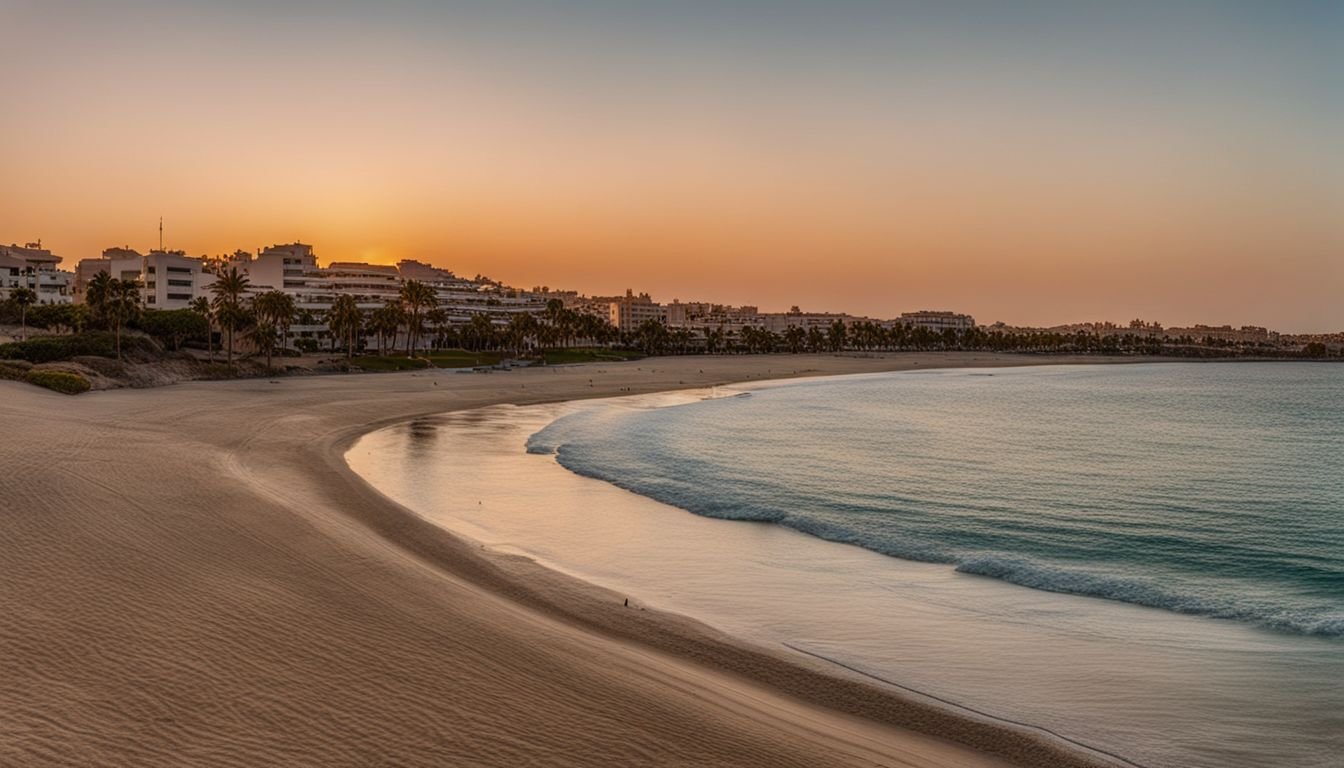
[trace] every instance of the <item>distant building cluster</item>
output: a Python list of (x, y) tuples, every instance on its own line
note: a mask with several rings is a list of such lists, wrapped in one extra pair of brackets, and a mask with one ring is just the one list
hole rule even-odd
[(796, 305), (786, 312), (761, 312), (758, 307), (691, 301), (656, 302), (650, 294), (629, 290), (618, 296), (592, 296), (542, 287), (524, 290), (510, 288), (484, 277), (462, 278), (449, 270), (405, 259), (394, 266), (357, 262), (337, 262), (321, 265), (311, 245), (297, 242), (215, 257), (191, 257), (181, 251), (156, 249), (143, 254), (126, 246), (105, 249), (99, 257), (82, 259), (69, 271), (61, 269), (63, 259), (38, 243), (0, 245), (0, 300), (6, 300), (17, 287), (31, 289), (38, 305), (80, 303), (90, 282), (100, 273), (139, 283), (143, 308), (164, 310), (189, 308), (198, 298), (212, 296), (211, 287), (222, 273), (234, 269), (247, 276), (251, 295), (278, 290), (292, 297), (300, 320), (291, 329), (290, 339), (330, 339), (326, 314), (341, 296), (353, 297), (360, 310), (372, 311), (397, 300), (406, 281), (419, 281), (433, 289), (441, 322), (464, 325), (483, 315), (492, 326), (505, 327), (518, 315), (542, 316), (558, 301), (565, 309), (599, 319), (621, 333), (633, 334), (651, 322), (676, 330), (695, 345), (703, 345), (714, 333), (742, 339), (755, 332), (783, 335), (791, 329), (828, 333), (838, 325), (871, 334), (873, 330), (920, 329), (937, 334), (976, 332), (1009, 335), (1055, 334), (1106, 339), (1116, 337), (1162, 339), (1166, 342), (1249, 346), (1319, 342), (1338, 346), (1339, 338), (1287, 337), (1259, 326), (1195, 326), (1163, 328), (1162, 324), (1135, 319), (1125, 326), (1103, 321), (1041, 328), (1012, 327), (999, 322), (980, 330), (971, 315), (949, 311), (918, 310), (885, 320), (832, 312), (805, 312)]
[(677, 300), (664, 304), (654, 301), (648, 293), (638, 293), (628, 290), (624, 296), (586, 297), (575, 294), (563, 294), (566, 307), (602, 317), (618, 330), (634, 331), (647, 321), (656, 321), (670, 328), (683, 328), (701, 332), (712, 329), (740, 335), (745, 328), (781, 334), (790, 328), (828, 330), (837, 321), (847, 327), (860, 323), (872, 323), (885, 328), (900, 324), (941, 332), (946, 329), (961, 331), (975, 327), (975, 320), (969, 315), (943, 311), (922, 311), (906, 313), (895, 319), (881, 320), (842, 313), (820, 312), (804, 312), (796, 305), (786, 312), (761, 312), (757, 306), (747, 305), (737, 306), (707, 302), (684, 302)]
[(988, 329), (1012, 333), (1036, 333), (1087, 334), (1101, 338), (1131, 336), (1142, 338), (1158, 338), (1177, 341), (1185, 339), (1198, 343), (1213, 341), (1239, 345), (1278, 344), (1281, 340), (1281, 335), (1264, 327), (1250, 326), (1233, 327), (1229, 325), (1213, 326), (1198, 324), (1187, 327), (1173, 327), (1165, 328), (1159, 323), (1135, 319), (1125, 326), (1109, 322), (1079, 323), (1040, 328), (1013, 327), (1000, 323), (992, 324)]

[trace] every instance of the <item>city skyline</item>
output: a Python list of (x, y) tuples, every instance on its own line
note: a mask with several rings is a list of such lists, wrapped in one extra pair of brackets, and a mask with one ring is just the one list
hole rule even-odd
[[(687, 297), (660, 295), (655, 291), (632, 287), (608, 292), (585, 290), (582, 286), (515, 283), (480, 272), (472, 273), (453, 269), (452, 265), (410, 258), (387, 262), (322, 257), (311, 243), (306, 243), (300, 238), (291, 242), (278, 242), (252, 249), (240, 248), (225, 252), (193, 254), (164, 242), (140, 249), (129, 243), (102, 249), (100, 255), (69, 260), (59, 253), (54, 253), (61, 261), (57, 268), (73, 275), (82, 264), (93, 264), (109, 258), (127, 258), (127, 251), (144, 257), (159, 254), (181, 256), (193, 261), (212, 261), (221, 266), (233, 262), (240, 253), (249, 259), (263, 253), (299, 246), (310, 250), (321, 264), (341, 263), (353, 266), (400, 267), (408, 263), (417, 269), (428, 268), (450, 272), (465, 280), (491, 280), (506, 289), (542, 296), (568, 293), (595, 300), (646, 299), (660, 306), (711, 304), (729, 310), (743, 308), (761, 311), (762, 315), (783, 315), (800, 312), (804, 315), (829, 315), (846, 316), (854, 320), (901, 321), (902, 315), (921, 314), (944, 314), (977, 318), (977, 325), (1016, 328), (1056, 329), (1089, 326), (1131, 327), (1137, 325), (1181, 329), (1185, 327), (1264, 330), (1305, 335), (1341, 333), (1337, 331), (1292, 331), (1254, 323), (1196, 320), (1188, 322), (1166, 322), (1160, 318), (1142, 318), (1099, 317), (1055, 321), (1034, 325), (986, 319), (965, 308), (898, 307), (875, 313), (858, 312), (845, 307), (823, 307), (805, 306), (796, 302), (783, 306), (765, 305), (748, 299), (726, 300), (693, 294)], [(49, 244), (39, 240), (21, 245), (51, 253)], [(22, 244), (11, 243), (9, 247), (14, 248)]]
[(823, 12), (794, 3), (658, 6), (392, 3), (379, 13), (350, 4), (211, 4), (17, 2), (0, 10), (16, 41), (0, 53), (8, 96), (24, 113), (0, 126), (0, 231), (7, 242), (38, 239), (73, 262), (113, 245), (155, 243), (158, 215), (167, 218), (167, 246), (210, 255), (298, 238), (316, 244), (323, 259), (392, 263), (406, 257), (524, 287), (542, 284), (610, 296), (631, 287), (660, 297), (883, 316), (925, 307), (969, 312), (984, 321), (1039, 326), (1104, 319), (1267, 326), (1290, 332), (1332, 332), (1344, 327), (1343, 166), (1331, 143), (1344, 124), (1333, 43), (1344, 26), (1337, 5), (1305, 2), (1261, 8), (1220, 3), (1083, 8), (1051, 3), (931, 9), (848, 2)]

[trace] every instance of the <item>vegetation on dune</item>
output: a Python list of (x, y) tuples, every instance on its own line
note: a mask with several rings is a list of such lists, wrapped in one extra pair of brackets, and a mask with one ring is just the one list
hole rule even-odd
[(65, 394), (73, 395), (87, 392), (91, 387), (89, 380), (77, 374), (63, 371), (39, 370), (31, 370), (26, 373), (24, 380), (32, 384)]
[(89, 283), (86, 289), (86, 301), (93, 317), (112, 329), (115, 341), (116, 358), (121, 359), (121, 345), (122, 331), (126, 324), (140, 316), (141, 283), (135, 279), (126, 280), (114, 279), (106, 272), (99, 272)]
[[(62, 336), (46, 336), (0, 345), (0, 359), (23, 360), (33, 363), (43, 363), (60, 361), (82, 356), (118, 358), (118, 341), (113, 333), (98, 331)], [(142, 359), (154, 359), (162, 355), (162, 350), (150, 339), (139, 335), (126, 339), (125, 351)]]

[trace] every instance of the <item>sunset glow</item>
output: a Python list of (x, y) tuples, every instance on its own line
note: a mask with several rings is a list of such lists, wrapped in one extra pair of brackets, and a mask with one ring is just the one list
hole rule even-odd
[(1335, 331), (1344, 326), (1344, 152), (1344, 71), (1339, 54), (1344, 14), (1334, 3), (974, 3), (951, 7), (862, 2), (575, 3), (37, 2), (2, 0), (0, 82), (8, 113), (0, 125), (0, 242), (37, 240), (72, 263), (114, 245), (151, 246), (163, 216), (167, 245), (199, 256), (303, 239), (326, 261), (415, 259), (521, 286), (550, 285), (599, 295), (642, 289), (667, 302), (676, 298), (853, 312), (882, 318), (924, 307), (967, 311), (984, 323), (1045, 324), (1102, 319), (1257, 324), (1289, 331)]

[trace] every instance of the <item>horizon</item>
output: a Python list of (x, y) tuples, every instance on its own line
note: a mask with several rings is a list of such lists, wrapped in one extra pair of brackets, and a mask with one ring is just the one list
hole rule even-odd
[(166, 247), (209, 256), (305, 236), (323, 262), (415, 260), (523, 288), (542, 285), (598, 296), (647, 291), (660, 301), (681, 300), (886, 317), (924, 308), (968, 313), (979, 322), (1039, 327), (1140, 318), (1167, 326), (1254, 325), (1294, 334), (1344, 331), (1344, 226), (1344, 161), (1332, 145), (1344, 129), (1344, 104), (1333, 46), (1344, 30), (1344, 6), (1303, 1), (1266, 7), (1205, 2), (1082, 8), (1059, 2), (918, 8), (854, 1), (818, 10), (796, 3), (624, 5), (588, 0), (565, 5), (395, 2), (377, 11), (346, 3), (212, 4), (140, 1), (109, 6), (84, 2), (9, 3), (0, 12), (15, 41), (0, 51), (0, 70), (14, 74), (9, 100), (25, 109), (0, 126), (0, 232), (17, 243), (38, 240), (72, 265), (112, 245), (155, 241), (159, 214), (166, 218)]

